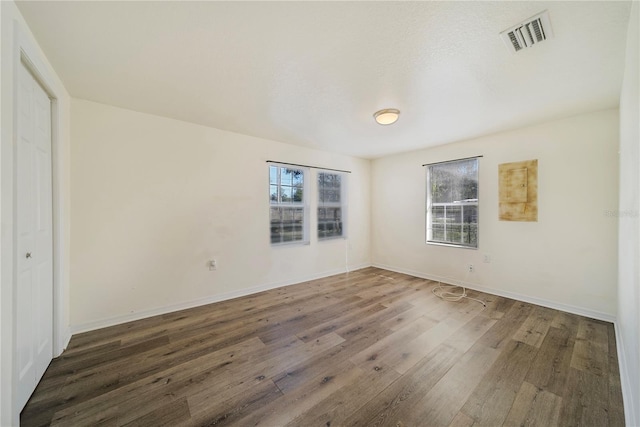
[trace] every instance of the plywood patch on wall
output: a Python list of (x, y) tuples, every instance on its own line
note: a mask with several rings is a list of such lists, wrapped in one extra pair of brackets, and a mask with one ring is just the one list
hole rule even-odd
[(525, 161), (500, 164), (498, 167), (499, 171), (499, 219), (506, 221), (537, 221), (538, 213), (538, 187), (537, 183), (538, 163), (537, 159)]

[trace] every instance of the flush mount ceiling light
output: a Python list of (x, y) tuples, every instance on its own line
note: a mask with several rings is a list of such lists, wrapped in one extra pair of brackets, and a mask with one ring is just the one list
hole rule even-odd
[(399, 117), (400, 111), (396, 109), (385, 109), (378, 111), (373, 115), (376, 122), (381, 125), (389, 125), (395, 123)]

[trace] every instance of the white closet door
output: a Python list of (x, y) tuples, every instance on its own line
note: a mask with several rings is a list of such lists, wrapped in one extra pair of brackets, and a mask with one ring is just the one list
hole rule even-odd
[(16, 362), (18, 379), (17, 402), (19, 409), (23, 408), (52, 359), (53, 323), (53, 253), (52, 230), (52, 178), (51, 155), (51, 104), (50, 99), (28, 70), (21, 64), (19, 77), (17, 135), (17, 215), (16, 219), (17, 251), (17, 283)]

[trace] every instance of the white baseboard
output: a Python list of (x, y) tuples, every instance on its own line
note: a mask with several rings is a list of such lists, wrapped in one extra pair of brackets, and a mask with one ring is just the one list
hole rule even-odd
[(517, 300), (542, 306), (607, 322), (615, 323), (615, 316), (597, 311), (561, 303), (531, 296), (487, 287), (473, 283), (451, 278), (438, 276), (410, 270), (377, 263), (373, 263), (372, 266), (383, 269), (422, 278), (465, 287), (473, 290)]
[(54, 353), (54, 357), (58, 357), (67, 347), (70, 341), (72, 335), (70, 327), (66, 327), (59, 337), (57, 342), (57, 346), (54, 350), (55, 354)]
[(372, 267), (372, 264), (369, 262), (364, 262), (366, 263), (362, 263), (349, 266), (347, 271), (345, 272), (355, 272), (355, 271), (370, 267)]
[(234, 291), (179, 303), (161, 307), (139, 311), (123, 315), (120, 315), (80, 324), (72, 325), (70, 329), (71, 334), (81, 333), (155, 316), (209, 304), (228, 300), (269, 290), (335, 275), (354, 271), (371, 266), (370, 262), (360, 264), (352, 265), (345, 269), (336, 269), (316, 274), (284, 281), (264, 284)]
[(474, 290), (560, 310), (596, 319), (615, 323), (615, 317), (608, 314), (516, 293), (490, 288), (475, 284), (450, 278), (437, 276), (376, 263), (363, 263), (349, 266), (348, 270), (344, 269), (337, 269), (284, 281), (265, 284), (207, 297), (156, 308), (139, 311), (70, 326), (69, 334), (65, 338), (65, 348), (72, 334), (81, 333), (168, 313), (232, 299), (257, 293), (264, 291), (339, 274), (354, 271), (371, 266), (427, 279), (463, 286)]
[(638, 402), (634, 398), (630, 382), (631, 374), (629, 370), (629, 366), (627, 362), (625, 348), (626, 348), (619, 330), (617, 322), (614, 322), (614, 326), (616, 339), (616, 346), (620, 375), (620, 379), (622, 391), (625, 416), (625, 425), (632, 427), (636, 426), (640, 426), (640, 419), (637, 418), (637, 410), (635, 406)]

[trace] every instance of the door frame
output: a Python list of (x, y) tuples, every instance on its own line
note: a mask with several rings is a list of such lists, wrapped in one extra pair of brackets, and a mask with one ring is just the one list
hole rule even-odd
[[(9, 107), (9, 114), (3, 108), (2, 121), (3, 130), (0, 157), (0, 166), (2, 234), (0, 252), (3, 258), (0, 267), (1, 277), (0, 300), (2, 315), (0, 365), (3, 380), (0, 395), (2, 399), (0, 410), (0, 425), (18, 425), (21, 408), (16, 407), (16, 403), (12, 395), (17, 385), (16, 359), (17, 295), (16, 288), (17, 276), (17, 234), (15, 229), (17, 214), (17, 149), (17, 136), (19, 68), (22, 62), (51, 99), (52, 222), (53, 254), (53, 357), (60, 355), (70, 340), (68, 301), (68, 238), (69, 234), (68, 217), (68, 134), (62, 134), (69, 129), (69, 96), (35, 41), (27, 35), (28, 27), (17, 20), (12, 20), (13, 47), (11, 57), (10, 84), (13, 98), (11, 104), (3, 103), (3, 107)], [(3, 89), (9, 86), (3, 78)]]
[[(21, 49), (19, 59), (16, 63), (18, 67), (22, 64), (33, 76), (37, 83), (41, 85), (45, 92), (49, 96), (51, 104), (51, 144), (52, 188), (52, 234), (53, 243), (52, 247), (53, 263), (53, 334), (52, 338), (53, 346), (53, 356), (58, 356), (67, 344), (59, 340), (61, 319), (59, 309), (61, 296), (59, 292), (61, 287), (59, 277), (56, 273), (56, 267), (60, 267), (60, 224), (56, 218), (59, 207), (59, 189), (56, 183), (57, 170), (56, 163), (56, 149), (59, 136), (56, 129), (59, 116), (59, 109), (58, 100), (49, 85), (45, 84), (41, 73), (27, 54)], [(14, 114), (14, 165), (17, 165), (17, 153), (15, 149), (17, 142), (17, 114)], [(14, 78), (14, 112), (17, 112), (18, 90), (19, 78)], [(13, 182), (14, 192), (17, 192), (17, 167), (13, 172), (14, 184)], [(14, 204), (14, 227), (17, 219), (17, 205)], [(17, 248), (14, 243), (14, 263), (17, 262)], [(14, 287), (17, 280), (14, 270)]]

